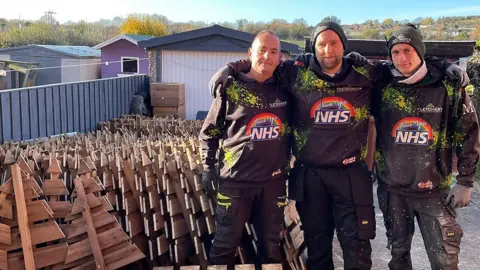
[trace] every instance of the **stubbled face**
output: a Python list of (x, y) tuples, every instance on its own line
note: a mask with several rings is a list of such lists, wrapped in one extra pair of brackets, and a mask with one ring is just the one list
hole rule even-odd
[(315, 54), (319, 63), (324, 71), (328, 73), (333, 73), (337, 71), (341, 66), (342, 62), (342, 58), (344, 54), (344, 50), (343, 45), (340, 38), (334, 31), (330, 30), (325, 30), (319, 34), (315, 42)]
[(392, 47), (391, 52), (392, 61), (396, 69), (406, 77), (412, 76), (420, 66), (422, 61), (416, 51), (411, 45), (403, 43), (399, 43)]
[(252, 63), (252, 67), (256, 72), (265, 76), (271, 76), (276, 68), (279, 64), (281, 59), (280, 44), (280, 40), (276, 36), (269, 33), (263, 33), (253, 42), (252, 46), (249, 50), (249, 57)]

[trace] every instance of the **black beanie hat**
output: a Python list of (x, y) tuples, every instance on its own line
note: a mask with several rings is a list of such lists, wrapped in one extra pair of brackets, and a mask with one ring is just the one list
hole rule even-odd
[(411, 45), (416, 51), (420, 59), (423, 61), (426, 50), (425, 44), (424, 44), (422, 35), (413, 24), (408, 24), (394, 32), (391, 38), (387, 42), (387, 48), (388, 54), (391, 60), (391, 50), (395, 44), (403, 43)]
[(315, 53), (315, 47), (316, 39), (320, 33), (326, 30), (331, 30), (335, 32), (339, 37), (342, 43), (344, 50), (346, 50), (347, 46), (348, 40), (344, 32), (342, 27), (337, 23), (332, 21), (327, 20), (321, 22), (317, 24), (312, 33), (311, 38), (311, 45), (312, 53)]

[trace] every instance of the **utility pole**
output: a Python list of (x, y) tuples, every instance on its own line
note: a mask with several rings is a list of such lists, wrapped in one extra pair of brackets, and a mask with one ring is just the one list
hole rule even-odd
[(53, 14), (57, 14), (57, 13), (51, 10), (46, 11), (48, 12), (44, 12), (46, 15), (46, 20), (48, 24), (52, 24), (53, 26), (54, 22), (54, 19)]

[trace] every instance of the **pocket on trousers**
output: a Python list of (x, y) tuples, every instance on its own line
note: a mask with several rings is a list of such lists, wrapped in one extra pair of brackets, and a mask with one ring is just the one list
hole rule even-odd
[(452, 226), (441, 226), (442, 235), (443, 241), (443, 245), (449, 255), (457, 255), (460, 251), (460, 247), (461, 239), (463, 235), (463, 231), (459, 225), (456, 224)]
[(352, 194), (352, 198), (356, 208), (357, 219), (358, 227), (358, 234), (360, 239), (364, 240), (371, 239), (375, 239), (375, 233), (376, 225), (374, 208), (373, 203), (373, 185), (369, 177), (369, 173), (365, 166), (359, 166), (354, 169), (350, 169), (350, 182)]
[(358, 227), (358, 231), (359, 239), (366, 240), (375, 238), (375, 233), (376, 223), (373, 206), (357, 206), (356, 208)]

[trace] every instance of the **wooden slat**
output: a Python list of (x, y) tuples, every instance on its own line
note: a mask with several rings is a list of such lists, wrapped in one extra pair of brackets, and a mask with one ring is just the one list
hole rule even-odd
[(125, 175), (125, 179), (126, 179), (129, 186), (133, 194), (133, 195), (138, 207), (140, 206), (140, 193), (135, 187), (135, 179), (133, 170), (128, 160), (124, 161), (122, 161), (122, 169)]
[(157, 212), (153, 214), (154, 228), (155, 231), (157, 231), (163, 228), (164, 228), (165, 220), (163, 216), (162, 216), (160, 212)]
[[(3, 217), (12, 220), (13, 218), (13, 212), (12, 201), (5, 199), (0, 205), (1, 205), (0, 212), (0, 217)], [(8, 194), (6, 193), (2, 193), (0, 196)]]
[(30, 187), (37, 193), (40, 195), (43, 195), (43, 191), (38, 184), (33, 178), (23, 179), (24, 183), (24, 187), (28, 185)]
[(0, 250), (0, 270), (8, 270), (8, 264), (7, 251), (3, 250)]
[(139, 250), (137, 246), (133, 245), (130, 245), (130, 246), (112, 253), (108, 254), (105, 256), (105, 260), (107, 264), (107, 269), (116, 269), (134, 262), (141, 259), (145, 257), (145, 255)]
[(9, 194), (13, 194), (13, 183), (11, 179), (7, 180), (0, 188), (0, 192), (3, 192)]
[[(36, 269), (42, 268), (48, 266), (58, 264), (64, 262), (68, 247), (66, 243), (65, 243), (39, 248), (34, 251), (35, 265)], [(23, 256), (19, 254), (20, 255), (14, 256), (9, 256), (8, 261), (8, 270), (21, 270), (25, 269), (24, 264)]]
[(48, 205), (45, 200), (38, 200), (30, 202), (26, 205), (27, 209), (29, 222), (31, 223), (46, 219), (53, 218), (53, 212), (48, 206)]
[(49, 205), (53, 212), (54, 212), (53, 216), (55, 217), (53, 218), (65, 218), (71, 211), (73, 204), (67, 201), (58, 201), (56, 202), (49, 202)]
[[(105, 210), (96, 213), (92, 215), (93, 222), (95, 229), (99, 228), (108, 224), (116, 222), (115, 218)], [(70, 230), (68, 236), (68, 238), (72, 238), (78, 236), (87, 232), (85, 220), (82, 217), (81, 219), (77, 219), (73, 222)]]
[(157, 238), (157, 244), (158, 256), (164, 254), (169, 251), (169, 246), (168, 241), (165, 234), (164, 234)]
[(143, 224), (143, 220), (139, 211), (136, 211), (134, 212), (126, 217), (126, 218), (128, 225), (130, 237), (132, 237), (132, 238), (142, 232), (144, 228)]
[(6, 244), (9, 245), (11, 244), (11, 227), (7, 225), (4, 224), (0, 224), (0, 243)]
[(35, 190), (32, 186), (28, 185), (23, 185), (24, 190), (24, 194), (23, 197), (25, 200), (29, 200), (37, 198), (41, 197), (40, 196)]
[(57, 180), (45, 180), (42, 186), (43, 194), (43, 195), (48, 196), (50, 196), (69, 195), (69, 193), (63, 181), (59, 179)]
[(23, 182), (19, 165), (11, 165), (12, 179), (14, 187), (16, 205), (18, 218), (19, 228), (21, 235), (24, 260), (25, 260), (25, 267), (27, 270), (31, 270), (35, 269), (35, 265), (33, 253), (32, 242), (30, 231), (28, 218), (28, 214), (26, 209), (24, 191)]
[(79, 178), (75, 178), (75, 185), (77, 192), (78, 197), (76, 201), (80, 199), (82, 210), (83, 217), (85, 220), (87, 229), (88, 237), (93, 255), (95, 259), (96, 264), (96, 268), (101, 270), (105, 269), (105, 265), (103, 255), (102, 255), (98, 237), (95, 230), (90, 212), (90, 206), (91, 205), (87, 204), (88, 200), (84, 190), (82, 180)]
[[(82, 264), (88, 263), (89, 262), (93, 262), (94, 260), (93, 256), (88, 256), (86, 257), (85, 257), (72, 263), (67, 263), (69, 264), (63, 263), (57, 264), (52, 267), (52, 270), (56, 270), (71, 269)], [(92, 269), (96, 268), (95, 267), (94, 263), (93, 266), (94, 267), (90, 269)]]
[[(97, 197), (91, 193), (87, 194), (86, 195), (86, 200), (90, 208), (94, 208), (102, 205), (102, 201)], [(75, 200), (72, 208), (71, 215), (75, 215), (81, 213), (83, 208), (83, 202), (78, 201), (80, 200)]]
[[(52, 220), (47, 222), (33, 225), (30, 229), (31, 235), (31, 241), (33, 245), (50, 242), (64, 238), (65, 238), (65, 236), (62, 231), (58, 225), (55, 221)], [(23, 234), (22, 236), (22, 243), (23, 241)]]
[[(102, 233), (98, 234), (98, 238), (99, 248), (100, 251), (104, 249), (108, 248), (125, 241), (128, 241), (129, 239), (128, 235), (125, 234), (120, 226), (117, 225), (116, 227), (112, 229)], [(69, 246), (69, 248), (66, 259), (66, 263), (70, 263), (92, 254), (91, 244), (88, 238), (84, 240), (76, 243)]]

